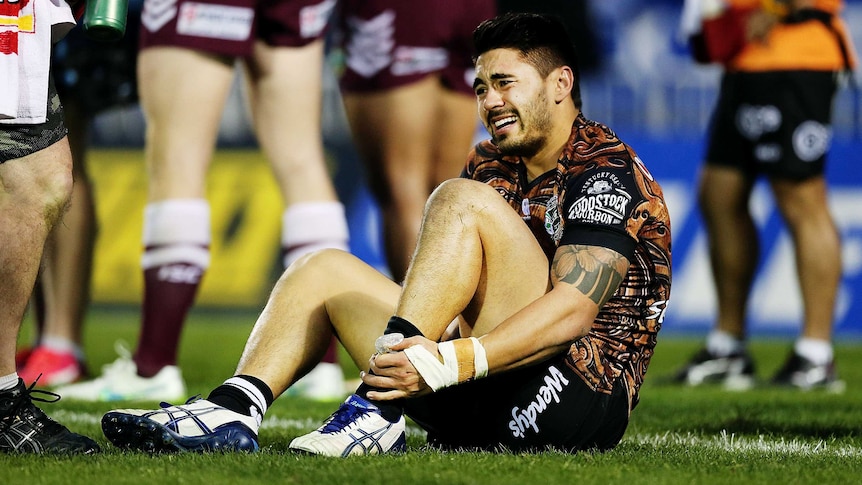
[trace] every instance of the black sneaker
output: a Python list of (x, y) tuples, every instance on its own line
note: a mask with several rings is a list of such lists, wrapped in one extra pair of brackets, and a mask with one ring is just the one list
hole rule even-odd
[(710, 383), (718, 383), (730, 390), (744, 390), (753, 387), (755, 379), (754, 364), (747, 352), (741, 352), (722, 357), (713, 354), (703, 347), (674, 377), (675, 382), (692, 386)]
[(790, 356), (772, 379), (772, 383), (776, 385), (796, 388), (802, 390), (809, 390), (817, 388), (825, 389), (831, 392), (840, 393), (844, 391), (846, 386), (844, 382), (838, 379), (833, 360), (824, 365), (818, 365), (792, 351)]
[[(33, 389), (35, 381), (29, 388), (25, 387), (23, 380), (19, 378), (18, 383), (14, 388), (0, 392), (0, 452), (14, 453), (91, 454), (101, 451), (98, 444), (90, 438), (72, 432), (46, 415), (31, 401), (54, 402), (60, 399), (59, 395), (46, 391)], [(37, 393), (46, 395), (55, 399), (33, 396)]]

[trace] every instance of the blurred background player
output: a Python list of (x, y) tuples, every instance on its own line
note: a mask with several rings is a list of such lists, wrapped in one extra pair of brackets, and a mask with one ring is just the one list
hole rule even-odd
[(704, 347), (676, 376), (678, 381), (692, 385), (714, 380), (734, 389), (752, 386), (755, 375), (754, 364), (746, 348), (746, 310), (759, 256), (757, 230), (748, 206), (756, 178), (766, 176), (793, 242), (804, 313), (802, 331), (785, 363), (772, 378), (772, 383), (806, 389), (821, 387), (840, 391), (844, 386), (835, 373), (832, 339), (836, 295), (841, 276), (841, 248), (839, 234), (829, 209), (824, 167), (831, 140), (831, 109), (841, 71), (850, 71), (857, 64), (844, 24), (838, 15), (844, 3), (839, 0), (734, 0), (688, 4), (701, 12), (692, 18), (703, 18), (700, 34), (694, 37), (695, 56), (702, 62), (721, 62), (725, 69), (713, 118), (699, 190), (700, 207), (708, 233), (711, 265), (718, 298), (718, 316)]
[(602, 60), (600, 56), (602, 48), (599, 44), (599, 40), (594, 29), (596, 22), (590, 4), (592, 0), (497, 0), (498, 13), (517, 12), (524, 12), (555, 16), (564, 24), (570, 35), (577, 51), (580, 75), (590, 74), (600, 67)]
[(495, 0), (442, 0), (434, 2), (407, 2), (399, 0), (342, 0), (341, 20), (343, 24), (344, 71), (340, 80), (345, 109), (357, 150), (365, 164), (371, 190), (381, 210), (386, 260), (393, 280), (399, 281), (403, 278), (417, 241), (424, 205), (432, 190), (442, 181), (459, 176), (464, 158), (472, 146), (476, 130), (475, 101), (471, 85), (473, 77), (471, 37), (473, 28), (482, 20), (493, 17), (496, 11)]
[(41, 375), (39, 386), (53, 386), (70, 383), (85, 377), (87, 372), (82, 343), (82, 331), (90, 294), (90, 283), (97, 224), (93, 191), (86, 167), (91, 122), (96, 115), (111, 108), (137, 103), (136, 69), (137, 41), (142, 0), (130, 0), (125, 35), (117, 42), (99, 42), (88, 39), (82, 28), (73, 29), (54, 49), (52, 60), (56, 87), (64, 107), (69, 143), (72, 152), (74, 181), (71, 202), (61, 222), (54, 227), (46, 243), (41, 269), (33, 297), (34, 321), (36, 325), (32, 346), (20, 350), (16, 357), (19, 374), (28, 385)]
[[(144, 0), (138, 64), (139, 94), (147, 125), (145, 156), (150, 182), (144, 220), (142, 264), (145, 282), (140, 337), (133, 358), (123, 356), (106, 367), (100, 378), (58, 389), (65, 397), (87, 400), (174, 400), (186, 395), (185, 384), (176, 363), (181, 331), (210, 258), (210, 208), (205, 196), (205, 177), (215, 147), (222, 111), (232, 83), (236, 59), (245, 69), (248, 99), (258, 142), (271, 163), (284, 200), (282, 247), (285, 266), (307, 252), (326, 247), (348, 249), (348, 233), (343, 206), (338, 200), (325, 163), (320, 122), (324, 36), (336, 0), (209, 0), (205, 2)], [(333, 342), (325, 365), (312, 371), (321, 389), (309, 389), (310, 398), (340, 398), (344, 394), (343, 375), (334, 360), (336, 347)]]

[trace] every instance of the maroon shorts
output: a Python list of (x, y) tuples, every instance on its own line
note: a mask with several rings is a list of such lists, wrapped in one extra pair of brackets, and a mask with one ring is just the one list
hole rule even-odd
[(273, 46), (296, 47), (303, 46), (324, 36), (337, 0), (145, 0), (142, 12), (139, 45), (141, 49), (153, 46), (175, 46), (227, 56), (246, 57), (251, 55), (254, 41), (259, 39)]
[(389, 89), (417, 81), (431, 74), (439, 74), (444, 85), (450, 89), (472, 95), (474, 75), (472, 57), (472, 33), (479, 23), (496, 15), (496, 0), (436, 0), (432, 2), (417, 2), (402, 0), (342, 0), (343, 45), (346, 65), (340, 84), (346, 92), (362, 92)]

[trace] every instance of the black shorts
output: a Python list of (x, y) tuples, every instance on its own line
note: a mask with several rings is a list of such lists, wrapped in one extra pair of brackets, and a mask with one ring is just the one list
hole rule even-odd
[(830, 121), (833, 101), (837, 87), (837, 74), (826, 71), (772, 71), (752, 73), (727, 72), (722, 79), (719, 98), (712, 118), (706, 158), (708, 164), (737, 168), (752, 177), (762, 174), (769, 177), (801, 180), (822, 174), (832, 137)]
[(427, 431), (429, 444), (446, 449), (475, 449), (505, 451), (538, 451), (551, 448), (572, 451), (589, 449), (604, 450), (611, 449), (619, 443), (627, 427), (629, 418), (629, 404), (624, 385), (620, 381), (611, 394), (597, 392), (588, 387), (580, 377), (566, 365), (564, 354), (542, 364), (497, 375), (444, 389), (429, 395), (405, 401), (407, 415)]
[(47, 118), (46, 123), (36, 124), (0, 124), (0, 163), (26, 156), (48, 147), (61, 140), (68, 133), (65, 126), (63, 109), (52, 79), (49, 76), (49, 88)]

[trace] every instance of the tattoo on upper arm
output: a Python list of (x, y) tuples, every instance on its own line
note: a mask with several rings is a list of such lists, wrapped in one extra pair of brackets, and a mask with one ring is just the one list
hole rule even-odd
[(560, 281), (572, 284), (593, 301), (600, 307), (611, 298), (627, 272), (630, 261), (619, 253), (610, 249), (596, 246), (576, 245), (567, 245), (558, 248), (551, 269), (552, 276), (555, 282)]

